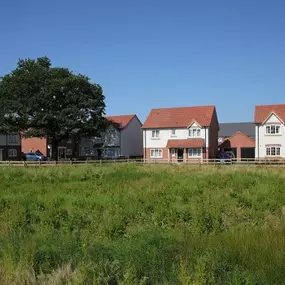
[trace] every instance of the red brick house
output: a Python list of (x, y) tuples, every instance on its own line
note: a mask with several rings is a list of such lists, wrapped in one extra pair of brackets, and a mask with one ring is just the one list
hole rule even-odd
[(170, 108), (152, 109), (143, 125), (143, 134), (144, 156), (145, 160), (168, 161), (182, 161), (187, 162), (195, 159), (207, 159), (216, 158), (218, 153), (218, 137), (219, 125), (215, 106), (198, 106), (194, 107), (184, 107)]

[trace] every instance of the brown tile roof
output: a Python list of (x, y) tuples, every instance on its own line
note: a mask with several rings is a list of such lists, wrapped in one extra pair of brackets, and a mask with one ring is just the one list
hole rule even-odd
[(255, 115), (254, 122), (257, 123), (263, 123), (268, 117), (272, 112), (276, 114), (284, 123), (285, 121), (285, 104), (280, 104), (278, 105), (260, 105), (255, 107)]
[(136, 118), (136, 115), (132, 114), (130, 115), (126, 115), (110, 116), (106, 116), (107, 120), (114, 122), (116, 124), (118, 124), (119, 128), (122, 129), (126, 127), (135, 116)]
[(213, 115), (215, 112), (215, 106), (198, 106), (194, 107), (182, 107), (170, 108), (152, 109), (149, 114), (144, 124), (143, 123), (143, 128), (174, 128), (179, 127), (184, 128), (190, 126), (191, 122), (196, 121), (199, 125), (204, 126), (210, 126)]
[(205, 141), (202, 139), (175, 139), (171, 140), (168, 140), (167, 145), (168, 148), (183, 148), (194, 147), (192, 148), (198, 147), (202, 147), (205, 145)]

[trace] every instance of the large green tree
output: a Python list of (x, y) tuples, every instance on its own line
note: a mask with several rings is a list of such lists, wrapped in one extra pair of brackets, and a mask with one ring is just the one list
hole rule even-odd
[(52, 158), (57, 160), (57, 154), (58, 144), (63, 140), (71, 137), (78, 138), (82, 136), (95, 136), (101, 133), (106, 127), (106, 123), (104, 118), (105, 110), (105, 106), (104, 97), (102, 89), (98, 84), (90, 82), (89, 78), (80, 74), (78, 75), (65, 68), (52, 67), (50, 61), (47, 57), (43, 57), (36, 60), (28, 59), (18, 61), (17, 68), (8, 74), (2, 77), (0, 81), (0, 131), (5, 132), (17, 131), (23, 133), (25, 137), (47, 137), (52, 147)]

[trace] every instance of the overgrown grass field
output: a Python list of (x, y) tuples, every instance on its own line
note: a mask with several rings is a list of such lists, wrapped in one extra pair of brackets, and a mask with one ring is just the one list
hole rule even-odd
[(214, 167), (166, 166), (104, 165), (106, 166), (64, 166), (31, 168), (14, 167), (0, 168), (0, 284), (69, 284), (134, 285), (141, 284), (220, 285), (285, 284), (285, 169)]

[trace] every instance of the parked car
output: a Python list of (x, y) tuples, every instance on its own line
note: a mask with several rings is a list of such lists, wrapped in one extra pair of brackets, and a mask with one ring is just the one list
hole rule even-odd
[(232, 163), (232, 159), (234, 158), (234, 154), (231, 152), (221, 152), (219, 156), (219, 158), (222, 164), (223, 163), (230, 164)]
[(221, 152), (219, 158), (222, 160), (228, 160), (232, 159), (232, 155), (230, 153), (226, 152)]
[(27, 161), (46, 161), (46, 157), (44, 155), (37, 153), (26, 153), (25, 156), (24, 160), (25, 159)]

